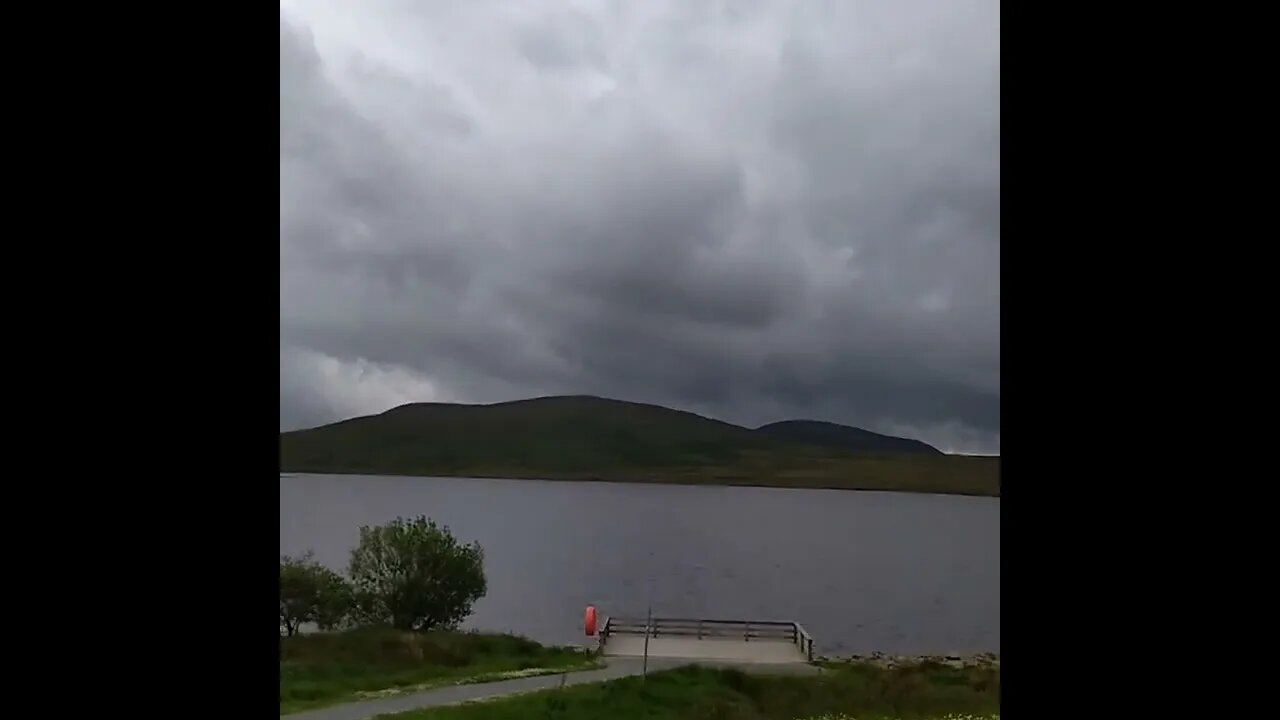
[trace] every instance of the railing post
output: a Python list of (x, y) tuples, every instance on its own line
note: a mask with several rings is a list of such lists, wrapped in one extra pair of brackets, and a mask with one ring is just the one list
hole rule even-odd
[(744, 637), (744, 642), (749, 642), (750, 623), (748, 620), (745, 624)]
[(653, 624), (652, 610), (651, 605), (648, 611), (645, 625), (644, 648), (644, 655), (642, 667), (642, 679), (647, 678), (647, 664), (649, 640), (650, 629)]

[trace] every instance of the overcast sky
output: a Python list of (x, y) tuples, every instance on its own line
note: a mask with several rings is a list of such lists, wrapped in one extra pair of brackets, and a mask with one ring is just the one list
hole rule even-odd
[(1000, 432), (999, 14), (996, 0), (370, 0), (363, 2), (288, 0), (281, 3), (281, 429), (310, 426), (417, 401), (491, 402), (552, 394), (590, 394), (662, 404), (752, 426), (789, 417), (823, 419), (919, 438), (951, 452), (998, 452)]

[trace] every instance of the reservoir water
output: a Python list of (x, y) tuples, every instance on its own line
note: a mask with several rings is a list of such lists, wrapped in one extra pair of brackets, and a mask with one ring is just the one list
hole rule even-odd
[(449, 527), (462, 542), (478, 541), (485, 549), (488, 589), (464, 627), (516, 632), (546, 643), (583, 643), (583, 607), (596, 604), (601, 615), (643, 615), (651, 603), (655, 616), (798, 620), (813, 634), (821, 654), (1000, 652), (1000, 499), (899, 493), (522, 480), (281, 474), (280, 553), (314, 552), (318, 561), (343, 572), (361, 525), (379, 524), (401, 516), (426, 515)]

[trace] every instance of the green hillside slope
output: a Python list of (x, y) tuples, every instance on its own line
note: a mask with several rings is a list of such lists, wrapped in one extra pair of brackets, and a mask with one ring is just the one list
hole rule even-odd
[(831, 448), (856, 453), (925, 454), (940, 455), (941, 451), (919, 440), (889, 436), (853, 427), (827, 422), (804, 420), (791, 420), (767, 424), (759, 428), (757, 432), (782, 440)]
[(374, 416), (356, 418), (316, 428), (281, 433), (281, 471), (294, 472), (625, 480), (639, 481), (906, 490), (998, 495), (998, 459), (894, 453), (903, 439), (891, 437), (887, 453), (870, 446), (857, 454), (836, 448), (790, 442), (762, 432), (663, 407), (593, 397), (573, 396), (541, 398), (489, 405), (422, 403), (402, 406)]

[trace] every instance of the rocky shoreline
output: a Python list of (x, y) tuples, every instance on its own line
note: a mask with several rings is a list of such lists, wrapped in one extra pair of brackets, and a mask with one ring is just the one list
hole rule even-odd
[(1000, 667), (1000, 655), (993, 653), (982, 653), (971, 655), (888, 655), (878, 652), (868, 655), (856, 655), (832, 657), (820, 656), (815, 658), (816, 662), (831, 663), (845, 663), (866, 664), (884, 668), (919, 666), (929, 664), (945, 666), (953, 668), (980, 667)]
[[(870, 665), (883, 668), (910, 667), (930, 664), (960, 669), (976, 667), (987, 668), (1000, 668), (1000, 656), (996, 653), (925, 655), (891, 655), (880, 652), (874, 652), (869, 655), (856, 654), (835, 656), (815, 655), (812, 662), (833, 664), (842, 663)], [(593, 655), (601, 652), (598, 644), (585, 645), (577, 644), (553, 646), (555, 647)]]

